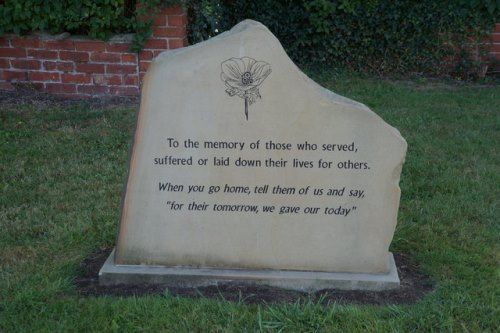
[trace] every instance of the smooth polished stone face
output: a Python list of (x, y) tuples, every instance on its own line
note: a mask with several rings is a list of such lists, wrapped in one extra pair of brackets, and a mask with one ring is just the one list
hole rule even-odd
[(227, 32), (200, 44), (161, 54), (151, 65), (145, 79), (122, 209), (115, 263), (222, 268), (271, 269), (341, 272), (387, 272), (389, 265), (388, 249), (395, 230), (400, 195), (399, 178), (406, 151), (406, 142), (397, 131), (364, 105), (328, 91), (307, 77), (288, 57), (279, 42), (264, 25), (247, 19)]

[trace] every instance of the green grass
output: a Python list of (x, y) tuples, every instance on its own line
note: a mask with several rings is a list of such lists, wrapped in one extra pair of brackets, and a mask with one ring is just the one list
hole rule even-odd
[(495, 332), (500, 330), (500, 232), (498, 223), (500, 190), (500, 90), (499, 86), (451, 85), (441, 82), (396, 82), (354, 77), (321, 75), (320, 81), (336, 92), (365, 103), (392, 125), (399, 129), (408, 142), (409, 147), (401, 181), (402, 194), (398, 225), (390, 251), (411, 255), (436, 286), (434, 290), (415, 305), (370, 306), (333, 304), (325, 306), (306, 300), (294, 304), (250, 305), (222, 300), (181, 298), (168, 295), (137, 297), (80, 297), (72, 281), (79, 275), (79, 263), (98, 248), (114, 246), (121, 191), (125, 175), (128, 151), (134, 120), (135, 107), (122, 106), (98, 108), (84, 102), (74, 104), (40, 106), (36, 104), (0, 105), (0, 332), (137, 331), (214, 331), (237, 332), (243, 331), (326, 332)]

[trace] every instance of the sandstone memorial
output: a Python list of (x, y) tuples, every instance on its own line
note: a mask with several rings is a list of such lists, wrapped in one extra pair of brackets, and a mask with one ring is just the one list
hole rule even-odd
[(254, 283), (308, 291), (330, 288), (379, 290), (397, 288), (399, 280), (393, 257), (389, 250), (396, 226), (400, 195), (399, 182), (407, 145), (398, 131), (386, 123), (366, 106), (325, 89), (303, 74), (290, 59), (275, 36), (262, 24), (247, 19), (224, 33), (205, 42), (181, 49), (164, 52), (152, 63), (145, 78), (121, 210), (117, 246), (100, 271), (100, 284), (107, 285), (126, 283), (160, 283), (168, 285), (193, 287), (228, 282)]

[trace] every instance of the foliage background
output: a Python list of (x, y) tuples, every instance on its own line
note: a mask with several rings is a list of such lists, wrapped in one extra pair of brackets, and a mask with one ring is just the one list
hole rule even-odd
[(470, 79), (484, 76), (489, 60), (486, 56), (489, 45), (481, 42), (494, 28), (494, 23), (499, 21), (500, 0), (448, 0), (444, 1), (424, 0), (420, 1), (404, 0), (395, 1), (387, 0), (283, 0), (274, 1), (264, 0), (255, 1), (233, 0), (202, 0), (189, 2), (190, 38), (192, 43), (201, 41), (229, 29), (239, 21), (248, 18), (262, 22), (276, 35), (292, 58), (301, 65), (324, 65), (330, 67), (380, 74), (390, 73), (436, 75), (451, 74), (461, 78)]
[(76, 1), (68, 0), (64, 1), (58, 0), (53, 1), (35, 0), (5, 0), (0, 6), (0, 32), (12, 32), (16, 34), (24, 34), (33, 31), (47, 31), (53, 33), (59, 33), (65, 31), (76, 34), (85, 34), (95, 38), (104, 38), (108, 37), (113, 33), (131, 30), (133, 22), (132, 17), (128, 11), (126, 16), (126, 11), (125, 2), (122, 0), (80, 0)]
[(157, 11), (159, 6), (183, 2), (179, 0), (53, 0), (49, 1), (43, 0), (5, 0), (0, 3), (0, 36), (5, 33), (12, 33), (20, 35), (36, 31), (49, 32), (53, 34), (64, 32), (80, 35), (87, 35), (92, 38), (99, 39), (108, 39), (113, 34), (135, 32), (131, 51), (139, 51), (142, 47), (146, 38), (151, 35), (152, 19), (144, 19), (145, 14), (153, 14)]
[(5, 0), (0, 5), (0, 35), (7, 32), (23, 34), (35, 31), (47, 31), (53, 33), (67, 31), (74, 34), (84, 34), (93, 38), (106, 39), (114, 33), (132, 32), (136, 33), (131, 51), (140, 51), (145, 40), (151, 33), (151, 20), (138, 19), (163, 4), (180, 3), (187, 8), (189, 16), (189, 35), (191, 43), (200, 42), (227, 30), (242, 20), (249, 18), (262, 22), (276, 35), (294, 61), (302, 65), (318, 66), (318, 64), (336, 68), (379, 74), (392, 74), (451, 75), (465, 79), (472, 79), (484, 76), (493, 61), (487, 57), (488, 43), (484, 43), (484, 39), (493, 29), (495, 22), (500, 22), (500, 0), (419, 0), (289, 0), (123, 0)]

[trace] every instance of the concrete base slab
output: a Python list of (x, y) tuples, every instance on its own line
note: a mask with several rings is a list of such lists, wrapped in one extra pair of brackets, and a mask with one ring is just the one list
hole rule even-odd
[(378, 291), (399, 288), (400, 282), (393, 255), (389, 252), (390, 270), (388, 274), (358, 273), (346, 273), (299, 271), (270, 270), (227, 269), (205, 268), (173, 267), (142, 265), (114, 265), (114, 259), (114, 249), (99, 272), (99, 284), (104, 285), (133, 284), (161, 284), (167, 287), (198, 287), (228, 283), (239, 283), (264, 285), (288, 289), (310, 292), (326, 289), (355, 290), (363, 290)]

